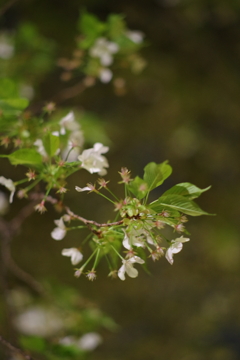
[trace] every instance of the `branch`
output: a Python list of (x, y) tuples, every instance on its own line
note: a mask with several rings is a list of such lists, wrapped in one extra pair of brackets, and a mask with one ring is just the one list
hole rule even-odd
[(21, 355), (27, 360), (36, 360), (36, 359), (29, 355), (25, 353), (20, 349), (16, 347), (9, 342), (0, 335), (0, 343), (6, 347), (12, 352), (17, 353)]
[(5, 4), (0, 10), (0, 16), (2, 15), (12, 6), (18, 1), (20, 0), (11, 0)]
[(91, 220), (88, 220), (80, 216), (73, 213), (70, 209), (66, 207), (66, 210), (69, 215), (73, 218), (80, 220), (82, 222), (87, 225), (90, 224), (94, 225), (98, 227), (107, 227), (119, 225), (123, 224), (123, 220), (120, 220), (116, 222), (108, 223), (99, 223), (95, 221)]

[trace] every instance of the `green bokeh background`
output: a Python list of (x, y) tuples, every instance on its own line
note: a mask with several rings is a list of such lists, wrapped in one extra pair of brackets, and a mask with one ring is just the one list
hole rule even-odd
[[(148, 45), (141, 51), (148, 64), (142, 74), (137, 76), (127, 75), (127, 93), (120, 97), (115, 95), (111, 84), (98, 84), (81, 95), (62, 104), (69, 108), (82, 108), (94, 112), (102, 118), (112, 143), (108, 157), (110, 165), (109, 174), (112, 187), (117, 191), (118, 172), (122, 166), (128, 167), (134, 175), (142, 175), (142, 169), (150, 161), (161, 162), (168, 159), (173, 168), (173, 175), (164, 183), (162, 191), (179, 182), (189, 181), (202, 188), (212, 185), (212, 189), (201, 197), (198, 202), (204, 210), (218, 215), (214, 217), (191, 218), (188, 226), (192, 239), (175, 258), (174, 266), (170, 266), (164, 259), (150, 265), (151, 276), (140, 271), (139, 278), (113, 281), (106, 277), (107, 270), (104, 265), (99, 267), (97, 282), (91, 283), (83, 278), (75, 279), (69, 260), (61, 256), (61, 249), (78, 243), (81, 233), (71, 233), (61, 242), (55, 242), (50, 236), (56, 214), (49, 210), (47, 215), (33, 215), (13, 244), (13, 256), (22, 267), (37, 278), (54, 277), (64, 283), (73, 285), (85, 296), (94, 301), (121, 326), (117, 333), (105, 333), (104, 342), (92, 355), (92, 360), (156, 360), (160, 359), (179, 360), (236, 360), (240, 358), (240, 281), (239, 186), (240, 108), (240, 3), (236, 0), (147, 0), (97, 1), (23, 0), (15, 3), (0, 19), (1, 28), (14, 29), (25, 21), (34, 23), (42, 35), (56, 42), (57, 56), (67, 56), (73, 49), (79, 12), (85, 8), (103, 19), (112, 12), (125, 14), (129, 28), (145, 32)], [(72, 208), (84, 216), (100, 221), (108, 219), (111, 208), (93, 194), (75, 194), (74, 185), (82, 186), (96, 178), (85, 172), (81, 172), (70, 179), (69, 192), (67, 200)], [(35, 100), (36, 104), (46, 101), (66, 85), (59, 81), (59, 69), (54, 67), (39, 80)], [(1, 161), (1, 173), (12, 177), (17, 171), (9, 168), (6, 161)], [(20, 200), (15, 200), (13, 214), (20, 205)]]

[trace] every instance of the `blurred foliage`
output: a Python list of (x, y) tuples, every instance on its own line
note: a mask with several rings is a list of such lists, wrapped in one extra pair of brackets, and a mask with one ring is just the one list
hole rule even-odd
[[(151, 160), (158, 162), (168, 158), (174, 170), (170, 185), (188, 180), (203, 188), (212, 183), (212, 189), (201, 201), (201, 206), (218, 215), (214, 218), (200, 219), (189, 228), (193, 235), (187, 251), (180, 256), (172, 268), (164, 262), (151, 267), (152, 277), (142, 274), (140, 278), (121, 284), (100, 279), (93, 285), (81, 280), (72, 279), (72, 274), (67, 261), (65, 266), (60, 255), (60, 245), (52, 242), (49, 235), (52, 228), (52, 219), (46, 218), (45, 229), (40, 228), (38, 217), (33, 217), (33, 222), (25, 227), (13, 245), (14, 254), (21, 257), (20, 263), (37, 277), (45, 277), (54, 272), (64, 283), (70, 283), (96, 301), (121, 324), (122, 330), (116, 335), (108, 335), (105, 342), (93, 355), (94, 360), (146, 359), (215, 360), (237, 360), (240, 354), (239, 341), (239, 254), (239, 207), (236, 200), (239, 196), (240, 76), (240, 3), (236, 0), (227, 1), (221, 0), (196, 1), (182, 0), (124, 0), (117, 2), (91, 0), (81, 2), (74, 0), (68, 1), (20, 1), (1, 16), (0, 20), (4, 33), (16, 29), (20, 24), (32, 22), (42, 36), (58, 44), (57, 51), (59, 57), (66, 57), (74, 50), (76, 29), (79, 12), (85, 7), (103, 21), (112, 12), (124, 15), (129, 27), (142, 30), (151, 45), (143, 50), (149, 64), (138, 80), (130, 75), (126, 77), (125, 98), (112, 95), (112, 85), (99, 85), (87, 91), (79, 98), (68, 100), (68, 105), (92, 111), (105, 120), (113, 144), (110, 173), (114, 175), (122, 165), (127, 166), (137, 173)], [(59, 79), (59, 75), (53, 67), (47, 74), (39, 79), (39, 99), (44, 101), (65, 86)], [(81, 201), (90, 203), (85, 215), (97, 219), (104, 219), (109, 209), (99, 202), (94, 214), (91, 199), (80, 200), (69, 191), (68, 198), (76, 209), (81, 208)], [(90, 181), (86, 173), (81, 178), (73, 177), (71, 181), (72, 188)], [(10, 176), (16, 171), (8, 168), (3, 159), (2, 164)], [(73, 234), (73, 240), (77, 244), (78, 236)]]

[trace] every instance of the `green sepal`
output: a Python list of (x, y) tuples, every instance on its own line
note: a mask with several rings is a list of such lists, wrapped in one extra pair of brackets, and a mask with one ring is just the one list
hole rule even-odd
[(204, 189), (201, 189), (190, 183), (186, 182), (184, 183), (180, 183), (174, 186), (165, 192), (164, 193), (162, 196), (173, 194), (184, 196), (190, 199), (191, 200), (198, 197), (204, 192), (210, 189), (212, 187), (210, 186)]
[(172, 172), (172, 168), (171, 167), (168, 163), (168, 161), (166, 161), (160, 164), (158, 164), (152, 162), (145, 166), (143, 179), (148, 185), (149, 191), (150, 191), (162, 184), (166, 178), (170, 176)]
[(173, 209), (185, 214), (192, 216), (210, 215), (214, 215), (206, 212), (201, 209), (194, 201), (190, 200), (186, 197), (181, 195), (169, 194), (171, 195), (162, 196), (157, 200), (151, 203), (150, 206), (151, 209), (159, 213), (160, 213), (164, 210)]

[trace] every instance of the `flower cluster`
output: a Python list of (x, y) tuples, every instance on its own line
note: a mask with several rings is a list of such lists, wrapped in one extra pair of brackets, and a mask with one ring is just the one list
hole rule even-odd
[[(183, 234), (188, 234), (184, 224), (188, 221), (186, 215), (197, 216), (207, 214), (192, 200), (208, 189), (200, 189), (191, 183), (181, 183), (168, 190), (159, 199), (147, 204), (149, 192), (163, 182), (171, 173), (171, 168), (166, 162), (161, 164), (150, 163), (145, 167), (143, 180), (139, 177), (131, 179), (129, 170), (123, 168), (120, 173), (122, 179), (119, 183), (124, 184), (126, 197), (121, 201), (108, 187), (109, 182), (102, 178), (98, 180), (99, 187), (90, 183), (83, 187), (75, 186), (78, 192), (94, 192), (113, 203), (116, 211), (118, 212), (117, 221), (102, 224), (92, 220), (88, 220), (74, 213), (68, 207), (66, 214), (54, 222), (57, 226), (50, 235), (56, 240), (61, 240), (66, 235), (67, 231), (86, 227), (92, 236), (88, 238), (92, 254), (88, 257), (80, 268), (75, 269), (75, 277), (85, 274), (88, 279), (92, 281), (96, 279), (96, 268), (103, 255), (107, 260), (110, 270), (109, 276), (125, 280), (126, 274), (131, 278), (138, 277), (138, 271), (133, 265), (138, 264), (146, 264), (147, 256), (155, 261), (165, 256), (166, 260), (172, 265), (174, 261), (174, 255), (181, 251), (184, 243), (190, 241)], [(76, 247), (62, 250), (62, 255), (70, 257), (72, 264), (76, 265), (84, 259), (84, 251)], [(89, 164), (80, 159), (89, 172), (93, 172), (92, 157), (94, 153), (97, 158), (107, 149), (95, 143), (95, 149), (86, 150), (86, 160), (89, 156)], [(172, 227), (172, 231), (183, 235), (169, 239), (165, 230), (166, 226)], [(71, 221), (82, 221), (83, 226), (70, 226)], [(90, 270), (86, 270), (89, 262), (93, 262)], [(96, 165), (96, 170), (100, 171), (100, 166)], [(102, 193), (104, 189), (110, 196)], [(68, 221), (69, 224), (67, 228), (64, 221)]]

